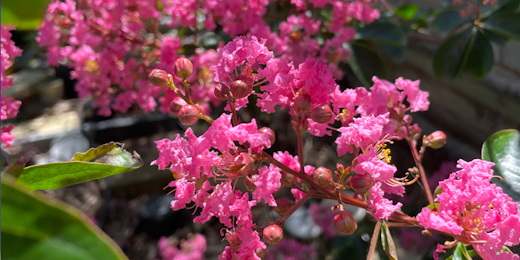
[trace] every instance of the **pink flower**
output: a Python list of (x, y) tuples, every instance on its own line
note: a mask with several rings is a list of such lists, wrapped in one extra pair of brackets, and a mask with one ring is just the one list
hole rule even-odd
[(278, 168), (271, 164), (269, 167), (265, 166), (260, 169), (258, 179), (253, 183), (256, 187), (255, 191), (253, 191), (253, 198), (259, 202), (262, 198), (268, 204), (273, 207), (277, 206), (274, 198), (272, 194), (280, 188), (281, 184), (280, 182), (281, 178), (281, 174), (279, 168)]
[(180, 248), (176, 245), (172, 245), (166, 237), (160, 237), (158, 244), (158, 249), (162, 259), (165, 260), (203, 260), (206, 249), (206, 240), (204, 236), (199, 234), (197, 234), (191, 237), (189, 235), (187, 240), (181, 240)]
[(185, 179), (183, 178), (178, 179), (180, 180), (174, 181), (168, 186), (172, 187), (176, 187), (175, 195), (175, 199), (177, 199), (171, 202), (171, 206), (173, 210), (178, 210), (184, 208), (187, 204), (191, 202), (193, 198), (196, 186), (197, 185), (193, 182), (189, 182)]
[(400, 203), (393, 205), (392, 201), (388, 200), (389, 199), (384, 198), (384, 192), (381, 188), (382, 182), (376, 182), (372, 187), (370, 191), (370, 196), (368, 202), (371, 211), (373, 212), (376, 219), (383, 219), (388, 220), (392, 213), (401, 208), (402, 204)]
[(194, 218), (194, 222), (199, 223), (204, 223), (208, 221), (213, 217), (219, 218), (220, 222), (228, 227), (232, 227), (230, 206), (235, 196), (232, 190), (230, 182), (229, 182), (219, 184), (214, 188), (213, 193), (204, 200), (201, 205), (202, 209), (200, 215)]
[[(494, 256), (486, 259), (495, 259), (496, 253), (501, 251), (504, 245), (510, 246), (518, 244), (520, 239), (520, 217), (518, 211), (518, 204), (511, 201), (511, 197), (502, 193), (502, 189), (490, 183), (493, 172), (491, 168), (494, 163), (476, 159), (470, 162), (459, 160), (458, 167), (462, 169), (451, 174), (449, 178), (439, 183), (442, 193), (435, 198), (439, 202), (438, 209), (432, 210), (425, 208), (417, 216), (417, 220), (426, 227), (458, 235), (455, 238), (471, 244), (482, 257)], [(508, 253), (501, 253), (496, 257), (502, 257), (506, 255), (511, 258), (516, 257)]]
[(401, 94), (401, 102), (406, 98), (410, 104), (411, 112), (424, 111), (428, 111), (429, 103), (428, 98), (429, 94), (428, 92), (420, 91), (419, 88), (420, 80), (412, 81), (408, 80), (401, 77), (397, 79), (395, 84), (397, 88), (403, 90)]
[(347, 152), (353, 153), (352, 146), (358, 147), (363, 150), (379, 141), (382, 136), (384, 126), (389, 123), (389, 113), (384, 113), (386, 114), (375, 116), (369, 116), (358, 118), (354, 118), (354, 122), (347, 127), (342, 127), (338, 130), (341, 132), (341, 136), (336, 139), (336, 144), (338, 144), (337, 151), (339, 156), (341, 156)]
[(300, 243), (296, 240), (291, 240), (283, 239), (282, 242), (275, 246), (269, 247), (266, 251), (266, 256), (265, 260), (274, 260), (282, 258), (282, 259), (291, 260), (309, 259), (310, 260), (316, 259), (317, 255), (313, 248), (309, 245)]

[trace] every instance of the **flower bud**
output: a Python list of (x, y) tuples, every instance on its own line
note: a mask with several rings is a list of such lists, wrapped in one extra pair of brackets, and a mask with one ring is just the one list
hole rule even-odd
[(256, 256), (261, 259), (264, 259), (265, 257), (265, 249), (264, 249), (260, 247), (261, 248), (256, 248), (255, 251)]
[(174, 64), (174, 72), (176, 76), (182, 79), (186, 79), (190, 77), (193, 71), (193, 66), (192, 62), (188, 59), (184, 57), (181, 57), (176, 60)]
[(245, 186), (247, 190), (252, 192), (256, 190), (257, 187), (256, 186), (254, 183), (258, 178), (259, 176), (255, 174), (248, 178), (244, 178), (244, 186)]
[(231, 91), (233, 98), (237, 99), (246, 97), (248, 95), (252, 92), (253, 88), (253, 86), (251, 85), (249, 85), (245, 82), (241, 80), (235, 80), (231, 85), (230, 91)]
[(178, 116), (178, 114), (180, 110), (183, 106), (187, 104), (184, 99), (181, 98), (181, 97), (177, 97), (173, 99), (170, 105), (170, 111), (173, 115)]
[(283, 232), (282, 228), (275, 224), (274, 224), (264, 228), (263, 233), (263, 241), (270, 245), (276, 245), (280, 243), (282, 241), (283, 237)]
[(311, 116), (310, 116), (313, 121), (320, 123), (326, 123), (330, 121), (333, 115), (333, 113), (329, 105), (320, 105), (322, 106), (315, 107), (311, 112)]
[[(302, 122), (300, 118), (301, 117), (293, 117), (291, 121), (291, 125), (294, 130), (297, 131), (301, 131), (299, 132), (306, 131), (308, 128), (308, 124), (309, 124), (307, 120), (303, 120)], [(300, 123), (301, 122), (301, 125)]]
[(446, 141), (446, 136), (444, 132), (440, 131), (435, 131), (429, 135), (424, 139), (423, 140), (423, 144), (427, 147), (429, 147), (433, 149), (437, 149), (441, 148), (445, 145)]
[(167, 72), (163, 70), (157, 69), (153, 69), (149, 75), (149, 79), (151, 84), (156, 86), (160, 86), (163, 87), (168, 85), (169, 81), (170, 80)]
[(237, 250), (239, 249), (242, 242), (238, 236), (238, 233), (233, 231), (226, 233), (225, 238), (226, 236), (226, 240), (228, 240), (228, 242), (231, 248), (236, 251)]
[(254, 84), (254, 79), (252, 71), (253, 70), (249, 68), (241, 74), (237, 76), (235, 80), (239, 80), (243, 81), (252, 88)]
[(198, 121), (200, 112), (197, 106), (189, 104), (182, 106), (177, 115), (180, 121), (183, 125), (193, 125)]
[(312, 174), (313, 179), (316, 184), (323, 187), (326, 186), (328, 186), (332, 181), (332, 172), (328, 169), (324, 167), (321, 166), (314, 170), (314, 171)]
[(237, 170), (237, 174), (244, 176), (247, 176), (253, 171), (254, 167), (254, 160), (250, 154), (248, 153), (240, 153), (236, 158), (235, 156), (234, 164), (239, 167), (241, 167)]
[(294, 175), (291, 174), (284, 171), (282, 171), (281, 183), (285, 186), (288, 187), (293, 187), (293, 183), (295, 180), (295, 179)]
[(217, 83), (214, 90), (214, 93), (217, 98), (222, 101), (226, 101), (227, 100), (227, 96), (229, 93), (229, 88), (226, 86), (219, 83)]
[(348, 211), (341, 211), (335, 216), (334, 217), (334, 224), (339, 234), (344, 235), (349, 235), (353, 234), (356, 230), (357, 228), (357, 224), (354, 218), (350, 212)]
[(300, 94), (295, 97), (294, 102), (293, 108), (295, 113), (297, 113), (301, 111), (306, 112), (310, 110), (311, 104), (311, 100), (309, 95), (305, 94)]
[(259, 129), (258, 132), (263, 133), (269, 133), (269, 139), (272, 146), (274, 144), (276, 139), (275, 136), (275, 132), (271, 129), (267, 127), (263, 127)]
[(282, 216), (285, 214), (293, 207), (294, 203), (288, 199), (286, 198), (280, 198), (276, 200), (277, 207), (274, 207), (274, 211), (278, 214)]
[(370, 190), (374, 183), (372, 176), (369, 174), (356, 174), (350, 181), (350, 185), (353, 190), (358, 194), (364, 194)]

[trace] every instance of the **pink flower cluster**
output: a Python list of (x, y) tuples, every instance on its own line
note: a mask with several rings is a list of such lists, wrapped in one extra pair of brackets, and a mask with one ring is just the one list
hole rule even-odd
[(158, 246), (159, 254), (163, 260), (201, 260), (205, 259), (206, 244), (206, 240), (204, 236), (200, 234), (197, 234), (190, 237), (186, 240), (181, 240), (180, 245), (178, 240), (169, 241), (166, 237), (162, 237), (159, 239)]
[[(1, 29), (1, 89), (3, 90), (8, 88), (13, 85), (12, 79), (7, 77), (5, 74), (6, 70), (8, 70), (12, 64), (12, 59), (17, 56), (21, 55), (22, 50), (15, 46), (13, 41), (11, 39), (11, 35), (10, 31), (14, 29), (14, 28), (2, 26)], [(1, 119), (2, 121), (9, 118), (14, 118), (18, 114), (18, 110), (21, 104), (21, 102), (10, 97), (4, 97), (2, 93), (1, 104)], [(11, 146), (15, 137), (9, 132), (14, 128), (14, 125), (4, 126), (2, 122), (1, 131), (1, 143), (2, 143), (8, 146)]]
[(284, 240), (279, 244), (266, 250), (266, 255), (265, 260), (287, 259), (288, 260), (299, 260), (306, 259), (310, 260), (317, 259), (317, 255), (314, 249), (309, 245), (301, 243), (296, 240)]
[[(417, 220), (427, 229), (432, 229), (453, 234), (456, 240), (467, 244), (471, 244), (483, 259), (519, 259), (519, 256), (506, 251), (502, 252), (503, 246), (510, 246), (520, 244), (520, 217), (518, 211), (518, 203), (513, 202), (509, 196), (502, 193), (502, 189), (490, 183), (493, 173), (492, 167), (494, 163), (476, 159), (470, 162), (459, 160), (457, 166), (462, 170), (452, 173), (448, 179), (441, 181), (439, 185), (443, 192), (437, 196), (435, 205), (433, 209), (426, 207), (417, 216)], [(443, 252), (448, 246), (439, 245), (435, 255), (436, 260), (439, 252)]]

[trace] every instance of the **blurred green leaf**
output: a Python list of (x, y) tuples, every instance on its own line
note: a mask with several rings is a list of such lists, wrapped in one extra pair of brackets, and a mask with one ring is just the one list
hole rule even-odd
[(384, 52), (389, 55), (389, 56), (394, 62), (399, 63), (403, 61), (404, 59), (404, 48), (399, 46), (392, 46), (384, 44), (379, 44), (379, 45)]
[(433, 22), (432, 26), (434, 31), (441, 32), (450, 30), (460, 25), (465, 22), (469, 21), (470, 19), (469, 17), (463, 18), (460, 16), (459, 11), (453, 10), (447, 10), (438, 14), (437, 16)]
[(520, 5), (520, 0), (498, 0), (498, 3), (489, 9), (482, 12), (482, 17), (486, 18), (487, 17), (489, 16), (507, 12), (515, 12), (518, 8)]
[(508, 129), (497, 132), (490, 136), (484, 143), (482, 147), (482, 159), (493, 162), (495, 163), (494, 170), (494, 174), (503, 177), (502, 181), (497, 178), (493, 178), (492, 181), (503, 189), (504, 193), (508, 194), (513, 200), (520, 201), (520, 134), (518, 130), (512, 129)]
[(402, 46), (406, 45), (407, 40), (406, 35), (401, 28), (389, 22), (377, 22), (377, 21), (357, 30), (356, 35), (357, 39), (371, 40), (376, 42), (390, 45), (395, 46)]
[(463, 244), (459, 242), (455, 248), (452, 256), (451, 256), (447, 259), (458, 260), (467, 260), (466, 256), (464, 254), (465, 248), (464, 244)]
[(420, 8), (416, 5), (405, 5), (394, 9), (394, 13), (399, 17), (400, 17), (403, 19), (408, 21), (412, 19), (415, 15), (419, 9)]
[(386, 68), (383, 61), (379, 55), (360, 41), (354, 41), (350, 43), (350, 49), (352, 53), (348, 59), (348, 63), (356, 76), (363, 85), (363, 86), (367, 88), (371, 86), (372, 77), (375, 76), (382, 78), (386, 78), (387, 73)]
[(439, 47), (434, 56), (433, 65), (433, 70), (438, 77), (450, 80), (460, 75), (464, 70), (468, 70), (474, 73), (479, 78), (481, 78), (489, 72), (493, 64), (494, 60), (492, 47), (489, 41), (478, 28), (475, 26), (460, 33), (450, 37), (443, 43)]
[(15, 179), (9, 176), (4, 176), (1, 181), (1, 195), (2, 199), (1, 222), (2, 248), (2, 259), (75, 259), (79, 260), (88, 259), (103, 259), (110, 260), (127, 258), (115, 242), (113, 241), (88, 219), (84, 213), (62, 202), (48, 198), (38, 193), (30, 192), (15, 184)]
[(490, 30), (482, 29), (481, 31), (487, 39), (491, 42), (496, 44), (500, 46), (504, 46), (507, 42), (510, 39), (507, 37), (497, 33)]
[(23, 30), (33, 30), (37, 29), (40, 25), (44, 16), (47, 6), (50, 0), (19, 0), (15, 1), (11, 0), (5, 0), (1, 2), (1, 21), (2, 25), (11, 25), (16, 26), (16, 29)]
[(383, 249), (386, 253), (390, 260), (397, 260), (397, 254), (394, 242), (389, 229), (385, 221), (383, 221), (381, 227), (381, 238)]
[(18, 180), (19, 184), (31, 190), (43, 190), (56, 189), (88, 181), (102, 178), (130, 171), (139, 168), (142, 164), (140, 157), (136, 152), (132, 155), (123, 149), (121, 144), (115, 143), (109, 143), (96, 148), (91, 149), (85, 153), (79, 153), (69, 162), (52, 163), (26, 167)]
[(440, 204), (441, 203), (435, 203), (427, 205), (427, 208), (433, 211), (438, 211)]
[(488, 18), (481, 23), (482, 28), (492, 31), (505, 37), (514, 39), (520, 41), (520, 13), (500, 13), (502, 14), (493, 15)]

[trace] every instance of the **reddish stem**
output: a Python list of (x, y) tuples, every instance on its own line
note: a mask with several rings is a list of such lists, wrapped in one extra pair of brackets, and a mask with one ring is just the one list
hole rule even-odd
[(381, 218), (380, 220), (378, 220), (374, 228), (373, 236), (372, 236), (370, 245), (369, 252), (367, 256), (367, 260), (371, 260), (372, 259), (375, 252), (376, 246), (377, 248), (377, 243), (381, 226), (382, 222)]
[(417, 151), (416, 146), (416, 141), (412, 139), (408, 138), (406, 138), (407, 141), (409, 145), (416, 165), (419, 171), (420, 177), (421, 177), (421, 181), (424, 187), (429, 203), (429, 204), (433, 204), (434, 202), (431, 190), (430, 189), (424, 169), (421, 162), (421, 159)]
[(279, 226), (283, 225), (284, 222), (301, 206), (309, 199), (313, 196), (316, 191), (315, 189), (308, 191), (301, 199), (297, 201), (289, 211), (283, 215), (281, 219), (278, 220), (276, 224)]

